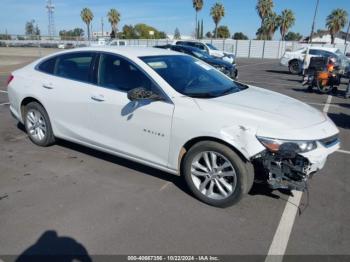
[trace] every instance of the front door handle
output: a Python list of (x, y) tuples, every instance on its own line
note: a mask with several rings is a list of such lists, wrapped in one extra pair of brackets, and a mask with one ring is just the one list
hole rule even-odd
[(50, 90), (55, 88), (50, 84), (43, 84), (42, 87)]
[(105, 99), (103, 95), (93, 95), (92, 94), (91, 99), (98, 102), (102, 102), (106, 100)]

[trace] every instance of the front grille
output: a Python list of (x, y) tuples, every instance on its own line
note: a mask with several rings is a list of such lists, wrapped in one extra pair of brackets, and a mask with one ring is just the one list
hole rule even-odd
[(331, 137), (326, 138), (319, 141), (320, 143), (326, 147), (330, 147), (340, 142), (339, 139), (338, 135), (338, 134)]

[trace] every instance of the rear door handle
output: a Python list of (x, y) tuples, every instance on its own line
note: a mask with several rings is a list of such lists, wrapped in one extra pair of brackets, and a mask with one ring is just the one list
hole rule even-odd
[(93, 95), (92, 94), (91, 99), (98, 102), (102, 102), (106, 100), (105, 99), (103, 95)]
[(50, 84), (43, 84), (42, 87), (50, 90), (55, 88)]

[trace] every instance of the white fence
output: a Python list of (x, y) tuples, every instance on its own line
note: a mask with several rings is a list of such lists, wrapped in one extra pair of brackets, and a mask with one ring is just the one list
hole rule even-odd
[[(272, 59), (278, 59), (282, 57), (285, 51), (293, 51), (308, 45), (307, 43), (303, 43), (288, 41), (275, 41), (253, 40), (239, 40), (225, 39), (227, 40), (219, 39), (214, 40), (206, 39), (200, 41), (210, 43), (219, 49), (224, 51), (234, 53), (236, 57), (247, 58)], [(90, 43), (86, 41), (69, 41), (47, 40), (0, 40), (0, 46), (17, 46), (22, 47), (26, 46), (35, 47), (53, 47), (63, 43), (72, 43), (76, 46), (89, 45)], [(124, 41), (130, 46), (146, 46), (150, 47), (156, 45), (164, 45), (173, 43), (173, 40), (165, 39), (155, 40), (157, 39), (129, 39)], [(318, 46), (337, 47), (342, 53), (350, 52), (350, 44), (345, 45), (345, 44), (311, 44), (313, 45)]]

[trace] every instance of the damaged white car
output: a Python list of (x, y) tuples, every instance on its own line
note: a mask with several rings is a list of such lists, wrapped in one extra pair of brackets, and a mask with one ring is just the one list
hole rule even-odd
[(339, 148), (338, 129), (327, 115), (301, 102), (283, 95), (233, 81), (211, 66), (192, 57), (167, 50), (147, 48), (95, 48), (72, 50), (48, 56), (12, 73), (7, 82), (11, 113), (24, 125), (31, 140), (40, 147), (54, 144), (56, 138), (64, 139), (119, 156), (171, 173), (183, 176), (194, 195), (205, 203), (220, 207), (226, 207), (238, 202), (251, 188), (255, 179), (265, 179), (271, 187), (304, 190), (308, 178), (323, 167), (328, 156)]

